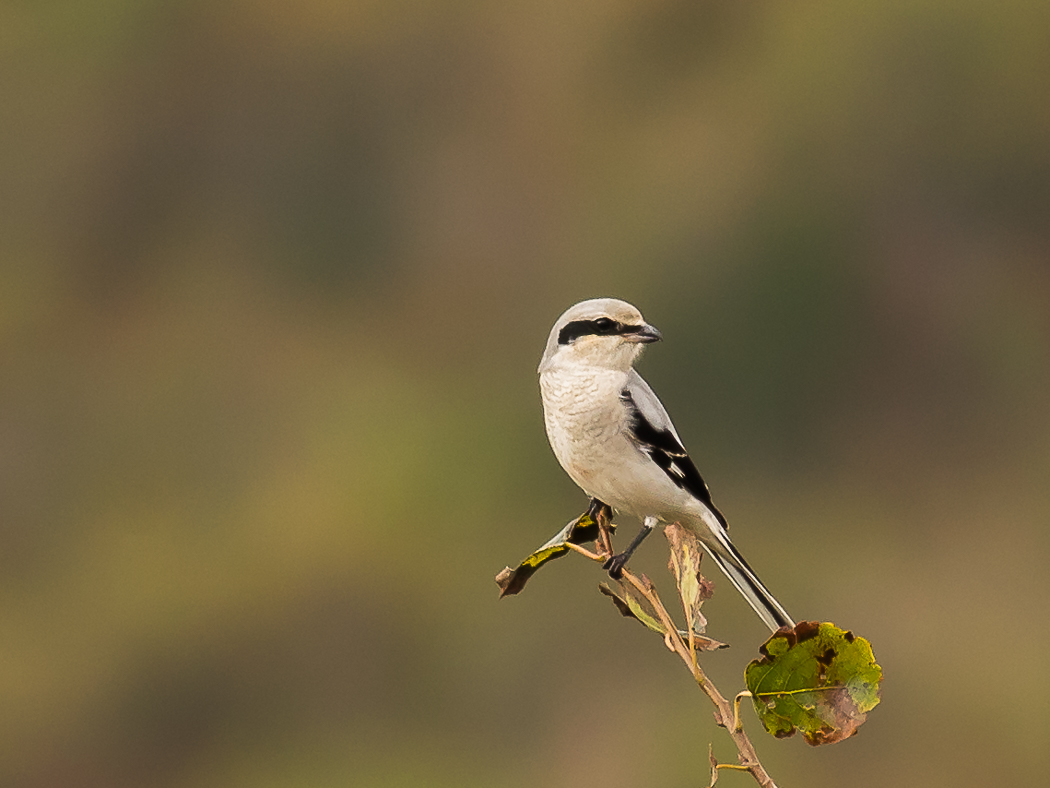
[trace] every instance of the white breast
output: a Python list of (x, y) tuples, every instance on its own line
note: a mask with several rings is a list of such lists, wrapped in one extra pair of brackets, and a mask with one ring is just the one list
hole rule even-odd
[(651, 515), (667, 520), (677, 519), (679, 513), (696, 503), (691, 496), (672, 482), (656, 464), (651, 462), (628, 437), (628, 412), (620, 396), (627, 381), (626, 373), (591, 367), (560, 367), (546, 370), (540, 376), (546, 431), (558, 461), (571, 478), (589, 496), (603, 501), (618, 511), (642, 518)]
[(546, 432), (558, 461), (574, 481), (590, 496), (598, 498), (598, 484), (608, 462), (610, 443), (620, 439), (626, 411), (619, 397), (627, 377), (624, 373), (587, 367), (580, 370), (558, 369), (547, 371), (540, 376)]

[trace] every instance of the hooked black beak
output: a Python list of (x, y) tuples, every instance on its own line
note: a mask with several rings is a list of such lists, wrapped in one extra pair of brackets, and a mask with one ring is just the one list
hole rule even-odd
[(630, 334), (624, 334), (624, 340), (629, 342), (646, 344), (658, 341), (662, 339), (662, 333), (652, 325), (646, 324)]

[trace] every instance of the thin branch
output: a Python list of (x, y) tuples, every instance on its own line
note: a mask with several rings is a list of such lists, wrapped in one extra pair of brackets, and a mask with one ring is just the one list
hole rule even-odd
[(735, 697), (733, 705), (734, 715), (734, 719), (733, 730), (736, 731), (742, 730), (742, 721), (740, 717), (740, 704), (743, 698), (748, 697), (753, 697), (752, 693), (748, 691), (742, 691)]
[(580, 545), (566, 541), (565, 546), (570, 549), (592, 560), (604, 563), (608, 556), (592, 552), (588, 550)]
[[(774, 782), (760, 762), (752, 744), (740, 723), (739, 703), (745, 692), (738, 695), (732, 704), (713, 685), (700, 666), (696, 656), (695, 642), (691, 623), (687, 628), (689, 643), (684, 642), (676, 626), (660, 600), (653, 583), (644, 574), (640, 577), (625, 569), (622, 574), (621, 582), (629, 583), (647, 600), (666, 629), (665, 643), (681, 658), (699, 686), (715, 706), (715, 720), (717, 725), (726, 729), (738, 750), (740, 765), (728, 764), (714, 764), (717, 769), (747, 770), (762, 788), (777, 788)], [(604, 562), (608, 556), (589, 551), (577, 545), (569, 544), (570, 548), (592, 560)]]

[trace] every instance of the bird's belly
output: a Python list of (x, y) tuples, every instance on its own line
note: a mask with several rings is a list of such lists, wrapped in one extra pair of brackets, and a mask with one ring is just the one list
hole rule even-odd
[(551, 445), (560, 464), (573, 480), (592, 497), (600, 497), (599, 490), (604, 491), (603, 483), (608, 475), (608, 459), (612, 448), (618, 437), (615, 426), (602, 427), (599, 420), (588, 420), (579, 425), (573, 423), (572, 419), (548, 420), (547, 430)]
[(591, 494), (608, 504), (620, 513), (642, 519), (652, 516), (668, 522), (679, 519), (682, 512), (690, 507), (691, 496), (672, 482), (655, 463), (651, 463), (634, 445), (628, 444), (625, 450), (635, 453), (644, 461), (639, 463), (636, 456), (629, 459), (614, 454), (604, 458), (605, 465), (602, 471), (595, 474)]
[(603, 501), (621, 513), (643, 519), (649, 515), (669, 520), (677, 519), (674, 513), (681, 512), (690, 496), (676, 485), (617, 428), (595, 429), (582, 439), (580, 429), (573, 425), (567, 426), (562, 418), (548, 421), (548, 435), (558, 461), (575, 483), (589, 496)]

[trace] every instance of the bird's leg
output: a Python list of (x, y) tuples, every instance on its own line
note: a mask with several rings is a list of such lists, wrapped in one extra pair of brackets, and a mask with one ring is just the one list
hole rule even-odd
[[(577, 545), (594, 540), (602, 545), (610, 540), (602, 534), (612, 526), (607, 525), (611, 515), (611, 509), (608, 505), (596, 498), (592, 498), (586, 512), (576, 521), (567, 541)], [(612, 552), (611, 548), (605, 550), (606, 556)]]
[(611, 524), (612, 510), (608, 505), (596, 498), (591, 498), (586, 515), (597, 524), (598, 532), (595, 538), (596, 550), (601, 554), (611, 556), (613, 552), (610, 535), (615, 530), (615, 526)]
[(643, 521), (642, 528), (624, 552), (613, 556), (607, 560), (603, 566), (612, 578), (617, 579), (621, 577), (624, 566), (638, 547), (651, 532), (658, 522), (657, 517), (647, 516)]
[(611, 509), (607, 504), (596, 498), (591, 498), (589, 504), (586, 515), (596, 522), (600, 522), (603, 516), (606, 520), (611, 519)]

